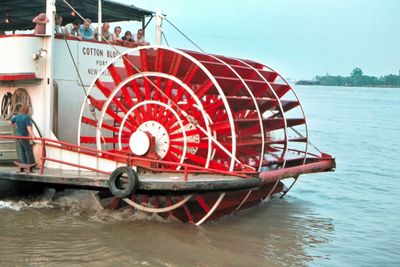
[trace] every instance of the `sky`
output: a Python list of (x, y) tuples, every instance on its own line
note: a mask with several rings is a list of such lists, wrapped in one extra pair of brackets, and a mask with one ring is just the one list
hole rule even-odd
[[(399, 74), (400, 68), (400, 0), (249, 0), (245, 1), (219, 0), (114, 0), (126, 4), (130, 4), (153, 11), (161, 10), (169, 20), (188, 36), (200, 47), (207, 52), (258, 61), (276, 70), (284, 76), (293, 80), (311, 79), (318, 75), (337, 75), (348, 76), (355, 67), (361, 68), (365, 75), (380, 76), (391, 74)], [(168, 23), (164, 22), (164, 31), (169, 44), (174, 47), (196, 50), (196, 48), (174, 30)], [(150, 23), (146, 35), (148, 40), (154, 43), (154, 23)], [(139, 24), (132, 23), (123, 27), (123, 31), (128, 30), (135, 31)]]

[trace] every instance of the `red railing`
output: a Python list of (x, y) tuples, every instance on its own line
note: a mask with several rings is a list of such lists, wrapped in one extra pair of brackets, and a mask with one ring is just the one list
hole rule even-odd
[[(72, 36), (65, 36), (61, 34), (56, 34), (53, 38), (58, 39), (64, 40), (63, 39), (75, 41), (84, 42), (107, 44), (107, 42), (103, 41), (99, 41), (94, 39), (86, 40), (81, 40), (76, 37)], [(7, 35), (0, 35), (0, 39), (3, 38), (24, 37), (34, 37), (38, 38), (49, 37), (45, 35), (25, 34), (9, 34)], [(131, 48), (139, 47), (136, 43), (128, 41), (118, 40), (116, 42), (112, 42), (113, 45), (121, 46)]]
[[(164, 173), (183, 173), (185, 182), (188, 180), (188, 174), (217, 174), (234, 176), (242, 178), (248, 178), (256, 176), (262, 178), (263, 180), (280, 179), (290, 176), (298, 175), (304, 173), (328, 171), (335, 167), (335, 161), (330, 155), (323, 153), (319, 156), (312, 154), (311, 155), (316, 157), (320, 162), (296, 166), (283, 169), (264, 172), (260, 173), (256, 172), (233, 172), (207, 168), (202, 167), (185, 163), (179, 163), (168, 161), (146, 158), (134, 157), (134, 156), (97, 150), (97, 149), (81, 146), (61, 141), (45, 138), (35, 138), (16, 136), (11, 136), (1, 135), (0, 139), (25, 139), (32, 140), (42, 145), (41, 150), (41, 156), (40, 173), (44, 174), (44, 165), (45, 161), (51, 161), (57, 163), (108, 175), (112, 173), (103, 170), (83, 165), (52, 158), (46, 156), (46, 147), (52, 147), (91, 156), (102, 159), (112, 160), (121, 163), (125, 163), (129, 166), (136, 166), (150, 171)], [(182, 168), (176, 170), (152, 167), (152, 164), (159, 164), (170, 165)]]
[[(34, 138), (18, 136), (11, 136), (1, 135), (0, 139), (25, 139), (32, 140), (42, 145), (40, 170), (43, 175), (45, 161), (50, 161), (70, 166), (97, 172), (108, 175), (112, 174), (109, 172), (83, 165), (60, 160), (60, 159), (51, 158), (46, 156), (46, 147), (52, 147), (91, 156), (98, 158), (112, 160), (122, 163), (125, 163), (129, 166), (134, 166), (149, 170), (149, 171), (158, 172), (183, 173), (185, 182), (187, 179), (189, 173), (200, 174), (217, 174), (235, 176), (242, 178), (247, 178), (258, 173), (256, 172), (233, 172), (214, 169), (184, 163), (180, 163), (168, 161), (153, 159), (136, 157), (123, 154), (97, 150), (97, 149), (81, 146), (61, 141), (45, 138)], [(182, 168), (182, 170), (178, 169), (176, 170), (152, 167), (151, 164), (156, 165), (161, 164), (170, 165)]]

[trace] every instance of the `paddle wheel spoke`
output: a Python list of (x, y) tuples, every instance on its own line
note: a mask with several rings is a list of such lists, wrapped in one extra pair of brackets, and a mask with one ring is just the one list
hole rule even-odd
[(164, 57), (164, 50), (162, 49), (158, 49), (160, 50), (156, 50), (156, 54), (155, 67), (155, 71), (160, 72), (162, 72), (162, 69)]
[[(165, 128), (169, 129), (169, 130), (171, 133), (173, 129), (177, 127), (179, 127), (178, 130), (180, 127), (179, 123), (178, 125), (177, 122), (177, 121), (172, 119), (173, 114), (167, 114), (170, 116), (164, 116), (163, 120), (161, 120), (161, 123), (163, 123), (165, 127)], [(179, 119), (183, 119), (181, 116)], [(168, 119), (165, 119), (166, 118)], [(173, 126), (174, 125), (176, 126)]]
[[(180, 129), (178, 128), (176, 128), (170, 135), (170, 139), (172, 140), (174, 139), (183, 138), (183, 133), (181, 132), (175, 132)], [(192, 129), (194, 130), (190, 130), (186, 131), (186, 136), (202, 135), (203, 133), (197, 129)], [(170, 131), (172, 129), (171, 127)]]
[[(97, 121), (94, 120), (84, 116), (83, 118), (82, 116), (82, 122), (88, 125), (90, 125), (94, 127), (97, 127)], [(114, 126), (109, 125), (105, 123), (103, 123), (102, 126), (103, 128), (111, 131), (115, 133), (117, 133), (121, 130), (120, 129)], [(130, 135), (130, 132), (124, 130), (120, 133), (122, 133), (122, 136), (127, 137)]]
[(162, 116), (168, 114), (166, 113), (165, 112), (165, 108), (161, 106), (156, 105), (152, 105), (151, 108), (151, 118), (156, 121), (159, 122), (161, 122), (161, 119), (164, 117)]
[(204, 200), (199, 194), (196, 198), (196, 200), (203, 210), (207, 213), (211, 210), (210, 209)]
[[(173, 206), (174, 203), (173, 202), (171, 197), (170, 196), (166, 196), (168, 197), (165, 197), (165, 202), (167, 205), (168, 206)], [(173, 210), (170, 210), (168, 211), (169, 215), (173, 215)]]
[(153, 201), (153, 205), (156, 209), (160, 208), (160, 204), (159, 197), (157, 196), (155, 196)]
[[(172, 153), (170, 152), (172, 152), (171, 149), (170, 149), (164, 158), (164, 160), (174, 162), (179, 162), (180, 160), (180, 158), (176, 156)], [(175, 150), (174, 152), (178, 154), (182, 151), (179, 150)], [(177, 151), (179, 152), (176, 152)]]
[(142, 198), (141, 205), (145, 207), (146, 207), (150, 206), (148, 205), (149, 201), (149, 197), (146, 195), (142, 195)]
[(198, 72), (199, 68), (199, 66), (195, 64), (192, 63), (188, 69), (187, 73), (186, 74), (183, 79), (182, 79), (184, 83), (189, 84), (190, 84), (193, 79)]
[(96, 86), (105, 97), (107, 98), (109, 97), (111, 93), (111, 89), (108, 87), (112, 87), (111, 88), (116, 84), (104, 83), (98, 79), (97, 79), (95, 83)]
[(189, 222), (192, 223), (194, 223), (194, 220), (189, 209), (185, 203), (183, 206), (183, 208)]
[(144, 72), (148, 71), (149, 69), (148, 67), (147, 52), (146, 50), (141, 50), (139, 51), (141, 63), (141, 71)]
[(122, 200), (119, 198), (114, 197), (110, 203), (108, 207), (109, 209), (114, 210), (115, 210), (121, 207)]
[(138, 118), (137, 120), (137, 124), (140, 125), (144, 122), (149, 120), (150, 117), (151, 119), (151, 114), (149, 114), (149, 112), (145, 106), (139, 106), (138, 108), (131, 112)]
[(127, 76), (131, 76), (137, 74), (138, 72), (131, 60), (127, 57), (129, 56), (124, 55), (122, 58), (123, 64), (125, 68), (127, 75)]
[(152, 99), (157, 101), (161, 101), (163, 100), (163, 96), (159, 90), (156, 88), (161, 88), (162, 86), (162, 78), (158, 77), (157, 77), (154, 82), (155, 87), (154, 85), (153, 95)]
[(151, 86), (151, 82), (152, 82), (149, 78), (145, 77), (143, 80), (145, 91), (145, 99), (147, 99), (147, 100), (151, 99), (151, 90), (152, 92)]
[(109, 73), (113, 80), (116, 85), (121, 83), (121, 79), (122, 80), (120, 76), (117, 71), (117, 69), (114, 64), (110, 64), (107, 68)]
[(138, 85), (136, 80), (133, 80), (128, 83), (131, 88), (132, 88), (135, 95), (137, 99), (137, 101), (138, 103), (143, 101), (143, 97), (144, 97), (141, 92)]
[[(123, 120), (124, 119), (120, 116), (113, 110), (109, 108), (107, 108), (105, 112), (106, 112), (107, 116), (108, 115), (115, 120), (118, 124), (122, 124)], [(128, 128), (132, 131), (135, 131), (137, 129), (137, 125), (135, 120), (132, 119), (132, 120), (127, 121), (125, 125)]]
[[(170, 137), (172, 139), (174, 138), (173, 135), (174, 137), (173, 133), (177, 133), (175, 132), (180, 131), (179, 134), (182, 134), (180, 127), (180, 125), (176, 123), (173, 125), (168, 125), (171, 127), (169, 127)], [(186, 135), (188, 135), (188, 132), (186, 132)]]

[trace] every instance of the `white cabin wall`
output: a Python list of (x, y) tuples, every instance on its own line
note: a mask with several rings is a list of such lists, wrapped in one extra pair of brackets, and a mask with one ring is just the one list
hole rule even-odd
[(2, 77), (7, 76), (15, 76), (13, 77), (30, 75), (34, 77), (24, 80), (17, 80), (20, 79), (26, 79), (21, 77), (11, 81), (0, 81), (0, 98), (2, 99), (7, 92), (13, 93), (18, 88), (25, 88), (30, 96), (31, 99), (33, 112), (32, 117), (37, 125), (40, 132), (44, 133), (47, 117), (45, 110), (45, 97), (46, 83), (45, 66), (46, 62), (45, 58), (40, 58), (34, 59), (34, 55), (41, 49), (45, 49), (46, 47), (45, 39), (46, 38), (28, 35), (17, 35), (0, 38), (0, 74)]
[[(73, 143), (77, 143), (78, 131), (78, 125), (80, 117), (80, 112), (85, 98), (85, 94), (66, 43), (64, 39), (56, 39), (54, 49), (54, 78), (58, 85), (58, 136), (59, 140), (65, 141)], [(67, 40), (71, 52), (82, 79), (85, 88), (88, 93), (90, 86), (95, 79), (97, 75), (117, 54), (115, 50), (110, 45), (102, 43), (73, 40)], [(107, 74), (107, 70), (102, 77), (102, 80), (112, 81), (111, 77)], [(126, 50), (126, 47), (116, 46), (118, 50), (122, 52)], [(102, 95), (98, 95), (99, 99), (104, 98)]]
[(41, 48), (45, 48), (44, 37), (26, 36), (16, 36), (14, 37), (0, 38), (0, 74), (35, 74), (37, 78), (44, 78), (44, 61), (41, 59), (34, 60), (33, 56), (34, 54), (38, 52)]

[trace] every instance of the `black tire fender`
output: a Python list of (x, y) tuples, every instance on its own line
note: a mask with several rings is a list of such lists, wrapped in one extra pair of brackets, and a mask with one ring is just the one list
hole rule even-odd
[[(131, 168), (127, 166), (123, 166), (115, 169), (111, 174), (109, 180), (109, 189), (112, 194), (116, 197), (121, 198), (125, 198), (131, 195), (136, 192), (136, 191), (139, 187), (139, 181), (137, 173)], [(124, 177), (127, 181), (126, 183), (122, 184), (121, 178)]]

